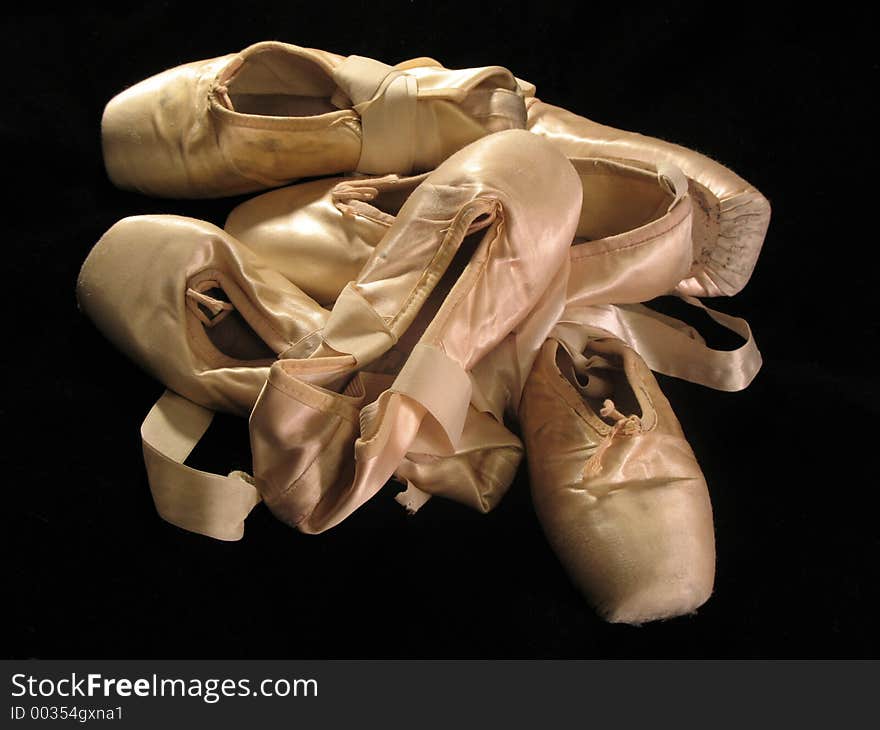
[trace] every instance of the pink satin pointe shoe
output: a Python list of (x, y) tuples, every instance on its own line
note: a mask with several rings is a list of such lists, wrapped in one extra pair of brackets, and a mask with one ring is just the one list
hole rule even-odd
[(114, 185), (156, 196), (194, 198), (234, 195), (286, 184), (295, 178), (351, 172), (404, 174), (432, 169), (458, 149), (491, 132), (525, 127), (524, 97), (511, 73), (499, 66), (449, 71), (429, 59), (416, 59), (392, 67), (368, 58), (335, 54), (268, 40), (248, 47), (241, 52), (178, 66), (145, 80), (119, 94), (107, 104), (102, 121), (103, 153), (108, 174)]
[[(428, 465), (455, 454), (462, 441), (462, 427), (472, 409), (471, 371), (531, 312), (565, 267), (582, 202), (574, 168), (551, 146), (527, 132), (508, 131), (488, 136), (452, 156), (410, 193), (355, 281), (345, 285), (322, 332), (323, 343), (309, 359), (280, 361), (271, 367), (268, 382), (250, 417), (255, 479), (266, 505), (280, 518), (306, 532), (321, 532), (339, 523), (383, 486), (407, 454), (414, 464)], [(484, 510), (496, 503), (503, 492), (460, 484), (457, 493), (445, 495)], [(482, 414), (493, 429), (503, 428), (492, 416)]]
[(82, 266), (77, 285), (77, 297), (82, 310), (112, 343), (169, 388), (149, 413), (141, 428), (145, 462), (156, 509), (165, 520), (186, 529), (227, 541), (241, 538), (245, 518), (260, 499), (247, 474), (220, 476), (191, 469), (182, 463), (207, 429), (216, 410), (247, 416), (265, 383), (270, 364), (279, 357), (305, 357), (319, 345), (319, 333), (330, 313), (216, 226), (200, 221), (174, 216), (138, 216), (119, 221), (97, 243)]
[(170, 389), (207, 408), (248, 416), (267, 376), (269, 365), (279, 357), (305, 357), (319, 344), (318, 334), (330, 313), (220, 228), (206, 222), (171, 215), (148, 215), (123, 219), (110, 228), (94, 247), (81, 268), (77, 284), (77, 298), (81, 309), (113, 344)]
[(636, 353), (617, 338), (583, 324), (577, 328), (561, 328), (545, 343), (525, 385), (520, 408), (520, 420), (527, 452), (533, 502), (545, 535), (573, 581), (601, 616), (611, 622), (636, 624), (691, 613), (707, 600), (713, 589), (715, 556), (711, 505), (704, 477), (674, 415), (650, 370)]
[(670, 165), (680, 168), (689, 179), (689, 190), (694, 206), (692, 265), (677, 287), (679, 293), (690, 296), (732, 296), (744, 287), (754, 270), (769, 224), (771, 212), (770, 204), (758, 190), (726, 167), (695, 151), (658, 139), (605, 126), (534, 98), (534, 87), (522, 82), (527, 98), (529, 130), (550, 140), (570, 157), (606, 157), (638, 160), (660, 168)]
[[(278, 271), (330, 309), (350, 281), (354, 281), (387, 231), (404, 202), (429, 174), (406, 178), (389, 176), (379, 179), (330, 178), (299, 184), (260, 195), (238, 206), (228, 217), (225, 229)], [(401, 462), (393, 476), (408, 487), (395, 498), (414, 514), (432, 496), (445, 496), (485, 513), (495, 507), (513, 480), (522, 457), (522, 442), (502, 425), (504, 421), (470, 405), (460, 441), (453, 455), (427, 457), (412, 453)], [(367, 384), (351, 402), (353, 414), (376, 397), (395, 380), (392, 376), (364, 372), (358, 377)], [(358, 202), (361, 206), (355, 215), (350, 207)]]

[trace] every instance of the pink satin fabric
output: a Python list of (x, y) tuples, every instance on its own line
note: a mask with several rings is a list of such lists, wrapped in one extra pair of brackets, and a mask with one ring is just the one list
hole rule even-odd
[[(269, 364), (281, 354), (305, 356), (318, 344), (313, 335), (322, 329), (330, 313), (248, 249), (239, 246), (227, 233), (208, 223), (175, 216), (139, 216), (120, 220), (97, 243), (83, 264), (77, 283), (78, 304), (105, 336), (129, 357), (172, 390), (207, 408), (248, 415), (266, 378)], [(234, 309), (266, 346), (267, 352), (258, 358), (231, 357), (215, 345), (187, 293), (216, 290), (224, 291)]]
[[(450, 158), (415, 189), (353, 283), (345, 288), (324, 328), (324, 344), (314, 353), (321, 366), (308, 360), (278, 362), (250, 419), (255, 477), (267, 503), (281, 517), (310, 533), (334, 526), (382, 486), (412, 447), (429, 457), (452, 456), (461, 439), (471, 397), (469, 371), (487, 355), (532, 311), (566, 260), (582, 202), (575, 172), (565, 159), (532, 134), (507, 131), (484, 139)], [(405, 363), (391, 388), (359, 410), (360, 436), (355, 442), (351, 420), (344, 425), (338, 412), (348, 396), (333, 391), (345, 385), (345, 371), (396, 368), (382, 357), (388, 352)], [(322, 459), (309, 462), (302, 444), (314, 439), (316, 417), (329, 408), (327, 418), (338, 423), (331, 438), (347, 444), (355, 456), (354, 477), (321, 468)], [(467, 235), (480, 235), (480, 243), (435, 313), (429, 312), (421, 332), (408, 332)], [(431, 402), (423, 383), (428, 383), (450, 403)], [(405, 336), (415, 340), (411, 350), (392, 350)], [(304, 494), (310, 494), (308, 516), (298, 500)], [(421, 360), (414, 373), (406, 368), (416, 353)], [(339, 409), (324, 404), (340, 400)], [(341, 369), (336, 363), (347, 357)]]
[[(527, 451), (533, 501), (545, 534), (575, 584), (606, 620), (636, 624), (692, 612), (707, 600), (713, 589), (715, 558), (712, 510), (704, 477), (674, 415), (653, 376), (640, 357), (620, 341), (584, 324), (579, 329), (556, 333), (545, 344), (524, 389), (520, 415)], [(593, 375), (606, 376), (606, 366), (624, 374), (626, 385), (611, 386), (603, 396), (616, 399), (634, 397), (637, 414), (631, 431), (616, 432), (609, 420), (592, 407)], [(608, 365), (590, 366), (597, 358), (610, 361)]]

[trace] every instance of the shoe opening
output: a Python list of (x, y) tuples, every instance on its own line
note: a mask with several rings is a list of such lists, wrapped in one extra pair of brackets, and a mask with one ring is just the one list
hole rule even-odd
[(252, 361), (274, 359), (277, 353), (262, 339), (230, 301), (224, 290), (217, 285), (200, 291), (190, 288), (187, 292), (188, 305), (202, 324), (205, 334), (215, 348), (224, 355), (235, 360)]
[[(620, 415), (643, 417), (641, 406), (625, 372), (621, 354), (607, 351), (604, 347), (602, 353), (588, 347), (578, 356), (572, 357), (562, 346), (557, 349), (556, 364), (561, 374), (580, 394), (588, 408), (613, 427), (620, 419)], [(612, 402), (613, 409), (607, 407), (608, 400)]]
[(337, 87), (327, 70), (314, 60), (304, 55), (299, 55), (295, 49), (272, 45), (247, 54), (239, 67), (225, 83), (226, 101), (231, 108), (238, 113), (267, 116), (298, 117), (315, 116), (339, 110), (330, 100)]
[(663, 183), (656, 172), (602, 160), (572, 160), (583, 185), (583, 198), (581, 214), (576, 234), (578, 242), (592, 241), (628, 232), (654, 221), (666, 214), (675, 199), (674, 193)]

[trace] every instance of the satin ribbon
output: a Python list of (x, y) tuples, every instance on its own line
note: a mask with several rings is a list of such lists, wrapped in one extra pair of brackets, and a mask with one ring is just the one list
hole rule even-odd
[(649, 368), (657, 372), (718, 390), (732, 392), (745, 389), (752, 381), (762, 365), (762, 358), (747, 321), (708, 308), (699, 300), (693, 297), (679, 295), (682, 300), (692, 306), (702, 309), (718, 324), (736, 333), (746, 341), (739, 348), (729, 351), (716, 350), (706, 346), (705, 341), (693, 327), (679, 320), (659, 313), (641, 304), (627, 305), (597, 305), (567, 309), (557, 327), (579, 329), (585, 326), (599, 328), (623, 340), (641, 356)]
[(369, 364), (386, 352), (397, 342), (397, 338), (384, 321), (358, 291), (351, 282), (343, 290), (334, 304), (333, 311), (326, 323), (323, 332), (323, 341), (339, 353), (355, 353), (358, 368), (362, 368)]
[(350, 56), (333, 70), (335, 81), (351, 100), (354, 110), (361, 116), (362, 136), (362, 150), (356, 170), (363, 173), (374, 174), (389, 173), (408, 174), (414, 168), (417, 131), (418, 80), (413, 76), (373, 59), (357, 56)]
[(486, 133), (511, 128), (526, 129), (526, 112), (522, 94), (513, 86), (506, 88), (487, 88), (486, 81), (499, 74), (510, 75), (498, 66), (461, 70), (446, 69), (432, 59), (420, 58), (400, 63), (393, 67), (370, 58), (350, 56), (333, 69), (333, 77), (338, 87), (330, 102), (342, 109), (350, 105), (361, 117), (361, 153), (355, 171), (367, 174), (409, 174), (419, 167), (423, 170), (435, 168), (449, 153), (440, 141), (450, 136), (436, 110), (419, 110), (418, 101), (442, 101), (454, 103)]
[[(415, 346), (405, 365), (388, 391), (361, 411), (361, 436), (355, 443), (356, 471), (351, 484), (340, 497), (322, 501), (299, 527), (303, 532), (321, 532), (337, 525), (370, 499), (388, 482), (410, 451), (440, 455), (452, 455), (460, 440), (471, 397), (471, 380), (460, 365), (436, 347), (420, 344)], [(427, 496), (409, 484), (410, 503), (405, 505), (413, 512), (427, 500)]]
[(150, 411), (141, 426), (142, 444), (148, 479), (156, 509), (163, 519), (184, 529), (221, 540), (234, 541), (243, 538), (244, 520), (261, 498), (249, 476), (242, 472), (233, 472), (226, 477), (193, 469), (182, 464), (206, 431), (215, 414), (167, 389)]

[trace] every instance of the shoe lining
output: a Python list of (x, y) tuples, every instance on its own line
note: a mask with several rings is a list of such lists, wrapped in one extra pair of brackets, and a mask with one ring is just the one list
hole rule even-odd
[[(219, 321), (210, 326), (204, 326), (206, 335), (216, 349), (228, 357), (238, 360), (246, 361), (274, 359), (276, 354), (268, 344), (259, 336), (238, 311), (233, 309)], [(229, 298), (221, 288), (212, 288), (202, 293), (220, 301), (228, 302)], [(210, 312), (200, 305), (203, 313), (210, 317)]]
[(239, 94), (229, 94), (234, 110), (240, 113), (254, 115), (267, 116), (294, 117), (317, 116), (338, 110), (326, 99), (305, 96), (278, 94)]
[(336, 90), (336, 84), (320, 66), (313, 61), (282, 50), (274, 49), (254, 54), (246, 58), (242, 65), (227, 83), (227, 93), (234, 110), (240, 113), (267, 116), (299, 117), (319, 115), (339, 110), (329, 101)]
[(608, 425), (614, 426), (614, 421), (599, 414), (606, 399), (611, 399), (619, 411), (627, 415), (643, 416), (642, 410), (635, 393), (623, 369), (622, 359), (620, 355), (590, 351), (589, 346), (582, 355), (588, 359), (595, 357), (594, 366), (578, 368), (564, 347), (558, 347), (556, 355), (556, 364), (561, 374), (581, 396), (586, 406), (598, 418)]
[(423, 181), (425, 176), (417, 176), (410, 178), (406, 178), (402, 180), (392, 188), (382, 189), (374, 200), (370, 201), (370, 205), (387, 214), (396, 217), (407, 200), (412, 194), (416, 187)]
[(674, 200), (674, 195), (660, 185), (657, 175), (646, 171), (626, 170), (613, 166), (592, 165), (588, 168), (578, 170), (583, 188), (583, 202), (576, 235), (580, 242), (597, 240), (631, 231), (658, 219), (664, 215)]

